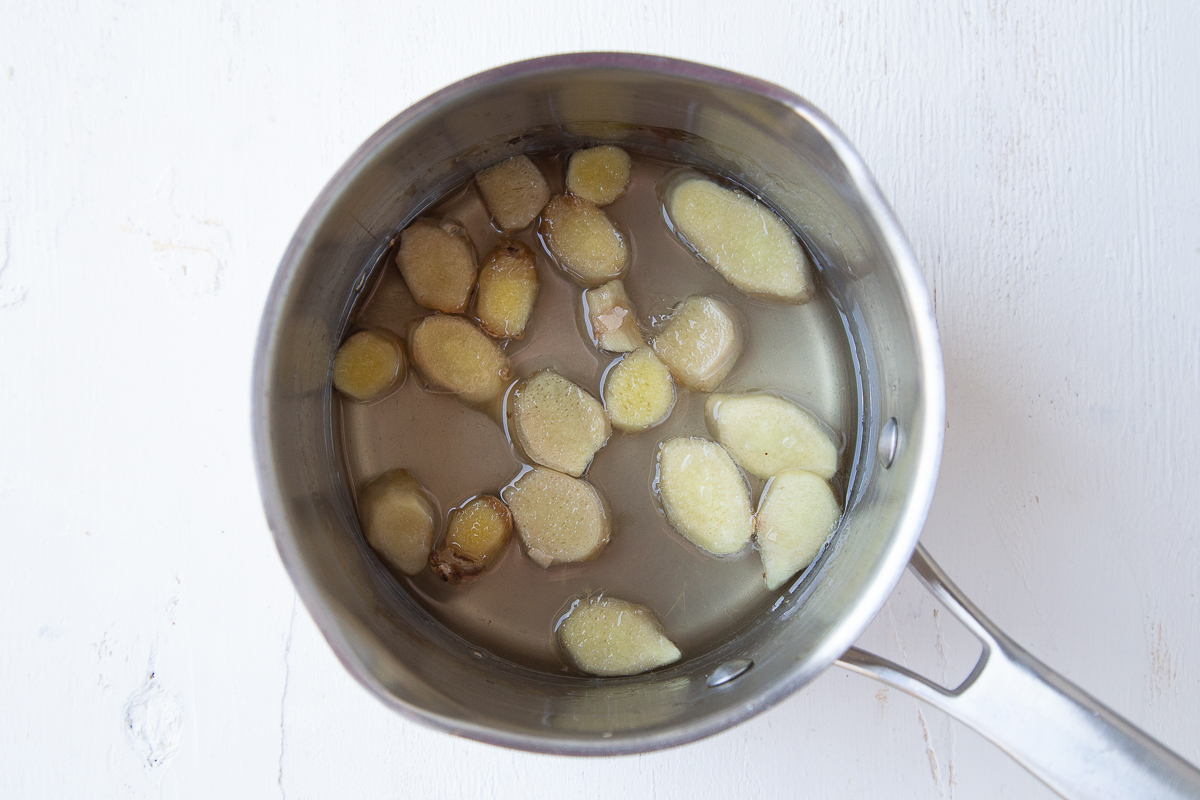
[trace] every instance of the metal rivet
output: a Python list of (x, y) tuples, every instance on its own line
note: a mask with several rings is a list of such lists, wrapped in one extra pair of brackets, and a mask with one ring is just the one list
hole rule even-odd
[(897, 421), (893, 416), (884, 424), (879, 441), (879, 456), (884, 468), (890, 468), (894, 462), (899, 449), (899, 430)]
[(741, 676), (753, 666), (753, 661), (748, 659), (734, 659), (724, 663), (717, 667), (707, 680), (707, 686), (711, 688), (723, 685)]

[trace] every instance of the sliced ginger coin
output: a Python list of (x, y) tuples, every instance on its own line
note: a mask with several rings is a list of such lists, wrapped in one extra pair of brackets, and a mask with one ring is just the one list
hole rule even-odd
[(366, 485), (359, 495), (359, 519), (368, 542), (388, 563), (407, 574), (414, 575), (421, 571), (427, 563), (436, 526), (434, 506), (428, 493), (406, 469), (394, 469), (384, 473)]
[(398, 267), (415, 301), (421, 306), (446, 313), (459, 313), (465, 310), (476, 281), (478, 271), (471, 243), (465, 233), (453, 232), (426, 220), (418, 220), (403, 231), (395, 259)]
[(807, 470), (828, 479), (837, 471), (838, 450), (827, 431), (810, 413), (791, 401), (771, 393), (757, 392), (744, 394), (713, 394), (708, 397), (705, 404), (706, 423), (710, 432), (733, 456), (747, 472), (761, 478), (768, 478), (785, 469), (797, 468)]
[(508, 413), (508, 420), (514, 436), (524, 452), (533, 462), (575, 477), (581, 476), (590, 464), (595, 453), (605, 445), (611, 434), (611, 425), (602, 405), (597, 399), (577, 385), (552, 370), (542, 370), (520, 382), (514, 390)]
[(644, 345), (645, 341), (638, 326), (635, 311), (621, 280), (613, 280), (597, 288), (589, 289), (583, 295), (589, 331), (594, 343), (599, 349), (611, 352), (630, 352)]
[(699, 392), (711, 392), (721, 383), (733, 368), (743, 349), (743, 336), (740, 322), (730, 306), (717, 298), (705, 296), (690, 296), (677, 306), (664, 328), (653, 340), (652, 347), (680, 384), (689, 389)]
[(628, 264), (629, 252), (624, 236), (604, 211), (588, 201), (571, 195), (560, 195), (553, 198), (543, 211), (539, 232), (547, 248), (561, 267), (584, 285), (596, 286), (621, 276)]
[(764, 578), (768, 590), (775, 590), (812, 562), (837, 526), (841, 516), (841, 506), (826, 481), (818, 475), (799, 469), (788, 469), (774, 476), (766, 488), (756, 519), (756, 538), (765, 572)]
[(585, 481), (543, 467), (534, 467), (524, 474), (505, 491), (504, 497), (512, 513), (516, 529), (531, 559), (544, 568), (557, 564), (594, 560), (610, 539), (610, 523), (607, 509), (595, 488)]
[(475, 310), (481, 326), (488, 335), (500, 339), (520, 338), (524, 335), (540, 286), (533, 252), (526, 244), (513, 240), (501, 240), (488, 257), (480, 273)]
[(526, 156), (520, 155), (498, 163), (476, 174), (475, 180), (494, 223), (503, 232), (512, 233), (527, 227), (541, 212), (550, 198), (550, 191), (544, 176), (535, 164)]
[(481, 495), (472, 499), (451, 513), (446, 537), (441, 547), (429, 556), (429, 562), (435, 574), (450, 583), (462, 583), (480, 575), (499, 558), (510, 539), (513, 525), (510, 511), (499, 498), (489, 495)]
[(678, 661), (682, 653), (666, 636), (659, 621), (648, 608), (612, 597), (600, 596), (576, 600), (558, 628), (559, 641), (574, 666), (580, 671), (599, 676), (631, 676)]
[(658, 455), (657, 491), (668, 520), (674, 529), (698, 547), (718, 556), (740, 552), (749, 541), (754, 529), (749, 490), (742, 474), (730, 455), (718, 444), (710, 440), (697, 437), (672, 438), (663, 444)]
[(612, 145), (603, 145), (574, 152), (569, 159), (566, 178), (567, 191), (598, 206), (604, 206), (613, 202), (624, 193), (630, 180), (631, 166), (630, 155), (620, 148)]
[(407, 366), (402, 344), (399, 338), (389, 331), (381, 329), (369, 329), (355, 333), (346, 340), (338, 350), (334, 360), (333, 385), (341, 394), (355, 401), (365, 402), (381, 398), (404, 382)]
[(436, 314), (425, 318), (416, 326), (410, 337), (410, 347), (413, 364), (432, 389), (456, 394), (465, 402), (475, 405), (482, 405), (500, 396), (507, 387), (511, 376), (511, 368), (507, 359), (496, 343), (485, 335), (475, 324), (461, 317)]
[(815, 291), (811, 264), (792, 229), (768, 207), (746, 194), (722, 187), (714, 181), (702, 178), (689, 178), (678, 183), (669, 190), (666, 203), (667, 212), (675, 229), (697, 253), (735, 287), (755, 296), (796, 304), (808, 301)]
[(667, 367), (649, 347), (642, 347), (618, 360), (606, 375), (602, 392), (605, 409), (613, 426), (622, 431), (636, 433), (659, 425), (669, 417), (676, 399), (675, 384)]

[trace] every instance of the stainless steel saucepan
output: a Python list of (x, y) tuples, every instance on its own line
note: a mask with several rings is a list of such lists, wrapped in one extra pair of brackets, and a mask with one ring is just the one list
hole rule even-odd
[[(918, 543), (937, 477), (944, 432), (944, 377), (935, 321), (920, 271), (903, 233), (859, 156), (837, 128), (810, 104), (784, 89), (744, 76), (683, 61), (629, 54), (576, 54), (525, 61), (473, 76), (417, 103), (374, 134), (333, 177), (304, 217), (278, 269), (261, 323), (253, 383), (253, 421), (261, 494), (280, 554), (308, 609), (344, 666), (375, 695), (402, 714), (443, 730), (498, 745), (559, 754), (623, 754), (684, 744), (727, 728), (779, 702), (835, 663), (882, 680), (939, 707), (993, 740), (1050, 786), (1067, 797), (1200, 797), (1200, 772), (1029, 655), (995, 627), (954, 587)], [(537, 673), (476, 650), (440, 626), (378, 567), (358, 532), (331, 429), (331, 361), (354, 302), (396, 232), (442, 194), (492, 161), (533, 148), (567, 147), (618, 132), (625, 145), (740, 176), (793, 222), (821, 263), (822, 279), (846, 317), (858, 372), (862, 427), (854, 434), (856, 466), (840, 531), (817, 565), (785, 602), (717, 650), (645, 676), (593, 680)], [(979, 662), (960, 687), (945, 688), (852, 646), (882, 605), (907, 565), (984, 644)]]

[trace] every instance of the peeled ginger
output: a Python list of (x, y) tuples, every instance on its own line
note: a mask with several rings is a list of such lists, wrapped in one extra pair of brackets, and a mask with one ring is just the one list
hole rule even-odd
[(606, 677), (635, 675), (679, 660), (681, 652), (666, 636), (657, 618), (646, 607), (615, 598), (602, 596), (596, 598), (576, 600), (558, 628), (559, 641), (576, 668), (589, 674)]
[(430, 555), (430, 564), (435, 573), (449, 583), (461, 583), (476, 577), (490, 567), (502, 553), (510, 538), (513, 526), (511, 512), (498, 497), (481, 494), (451, 513), (448, 530), (442, 547)]
[(488, 257), (480, 273), (475, 310), (483, 330), (493, 338), (504, 339), (522, 338), (540, 287), (533, 251), (526, 244), (513, 240), (501, 240)]
[(779, 473), (768, 484), (756, 518), (756, 538), (765, 572), (764, 577), (768, 590), (777, 589), (791, 577), (813, 561), (838, 524), (842, 510), (827, 482), (819, 476), (803, 470), (791, 469)]
[(837, 448), (824, 427), (808, 412), (796, 404), (775, 394), (759, 392), (743, 394), (712, 394), (705, 402), (706, 423), (710, 432), (734, 457), (747, 472), (761, 478), (769, 478), (784, 469), (795, 468), (807, 470), (828, 479), (836, 472), (838, 456)]
[(629, 182), (631, 169), (631, 159), (625, 151), (613, 145), (602, 145), (574, 152), (569, 158), (566, 180), (566, 185), (569, 192), (598, 206), (604, 206), (613, 202), (623, 194)]
[(744, 193), (725, 188), (710, 179), (691, 178), (675, 184), (668, 193), (666, 205), (668, 214), (676, 230), (696, 251), (701, 257), (737, 288), (752, 295), (793, 304), (804, 303), (813, 297), (814, 287), (811, 265), (793, 230), (778, 216), (765, 205)]
[(334, 360), (333, 379), (334, 387), (342, 394), (353, 400), (365, 402), (381, 398), (404, 381), (407, 369), (403, 348), (400, 339), (389, 331), (378, 329), (368, 329), (356, 333), (349, 337), (338, 350)]
[(551, 196), (546, 180), (536, 165), (526, 156), (520, 155), (498, 163), (476, 174), (475, 181), (496, 226), (505, 233), (512, 233), (527, 227), (542, 211)]
[(445, 313), (458, 313), (465, 310), (476, 282), (477, 267), (471, 243), (464, 232), (447, 229), (429, 221), (419, 220), (402, 231), (400, 246), (396, 254), (396, 263), (415, 301), (422, 306)]
[(728, 555), (742, 550), (749, 541), (754, 529), (749, 491), (744, 478), (729, 454), (717, 443), (698, 437), (672, 438), (662, 445), (658, 458), (657, 490), (668, 520), (674, 529), (698, 547), (717, 555)]
[(645, 342), (637, 323), (636, 313), (621, 280), (613, 280), (597, 288), (589, 289), (583, 293), (589, 331), (595, 344), (599, 349), (611, 352), (629, 352), (643, 346)]
[(435, 528), (435, 514), (433, 504), (428, 493), (406, 469), (394, 469), (384, 473), (366, 485), (359, 495), (359, 519), (368, 542), (388, 563), (407, 574), (416, 574), (424, 568), (428, 558)]
[(490, 339), (473, 323), (461, 317), (436, 314), (423, 319), (412, 332), (410, 342), (412, 362), (432, 389), (454, 393), (466, 402), (475, 405), (483, 405), (501, 395), (507, 387), (511, 374), (509, 362), (495, 342)]
[(609, 540), (611, 528), (608, 512), (597, 490), (588, 482), (542, 467), (535, 467), (523, 474), (503, 495), (513, 516), (515, 526), (530, 558), (541, 567), (546, 568), (557, 564), (588, 561), (596, 557)]
[(669, 370), (649, 347), (642, 347), (618, 360), (606, 374), (602, 393), (605, 409), (613, 426), (625, 432), (636, 433), (659, 425), (668, 418), (676, 400), (675, 385)]
[(682, 386), (698, 392), (711, 392), (722, 382), (732, 369), (742, 352), (743, 338), (740, 324), (732, 308), (722, 300), (706, 296), (692, 296), (687, 298), (674, 310), (665, 327), (653, 340), (652, 347)]
[(587, 200), (570, 195), (560, 195), (553, 198), (544, 210), (539, 232), (546, 246), (557, 262), (569, 274), (586, 286), (596, 286), (621, 276), (627, 266), (629, 249), (621, 232), (603, 210)]
[(538, 372), (519, 383), (513, 393), (508, 418), (513, 434), (527, 456), (537, 464), (577, 477), (587, 469), (597, 451), (604, 446), (611, 434), (611, 426), (602, 406), (597, 399), (577, 385), (552, 370)]

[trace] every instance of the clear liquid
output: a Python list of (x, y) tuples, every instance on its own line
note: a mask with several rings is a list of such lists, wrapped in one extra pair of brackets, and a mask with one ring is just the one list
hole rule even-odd
[[(395, 573), (397, 580), (438, 620), (476, 647), (525, 666), (553, 672), (570, 671), (555, 642), (554, 626), (574, 598), (601, 592), (650, 607), (686, 659), (723, 644), (770, 609), (779, 593), (765, 590), (758, 554), (749, 548), (738, 556), (717, 559), (701, 551), (670, 528), (651, 490), (658, 444), (675, 436), (707, 436), (703, 410), (705, 396), (682, 390), (667, 422), (636, 436), (615, 432), (584, 476), (604, 496), (612, 515), (612, 539), (595, 561), (542, 569), (523, 553), (517, 535), (499, 561), (478, 580), (458, 587), (444, 583), (428, 569), (413, 577)], [(774, 305), (746, 298), (672, 235), (663, 214), (659, 188), (679, 167), (635, 153), (629, 191), (605, 209), (632, 242), (632, 260), (624, 283), (641, 321), (664, 318), (679, 301), (691, 294), (719, 295), (742, 313), (746, 336), (745, 351), (719, 391), (775, 390), (802, 404), (842, 437), (841, 469), (833, 482), (843, 498), (858, 416), (848, 335), (839, 312), (825, 290), (803, 306)], [(498, 494), (524, 468), (498, 421), (446, 395), (426, 392), (419, 375), (412, 371), (404, 385), (387, 399), (368, 405), (337, 401), (340, 405), (343, 453), (350, 483), (357, 488), (387, 469), (404, 466), (438, 499), (443, 515), (477, 494)], [(615, 358), (595, 351), (582, 320), (582, 288), (571, 282), (546, 254), (533, 227), (516, 236), (536, 251), (541, 288), (526, 335), (505, 345), (517, 379), (551, 366), (599, 398), (602, 373)], [(431, 313), (415, 304), (389, 254), (353, 324), (381, 326), (404, 336), (413, 320)], [(454, 218), (466, 227), (481, 260), (501, 238), (472, 184), (451, 193), (425, 216)], [(554, 192), (563, 192), (564, 156), (537, 159)], [(750, 477), (755, 504), (765, 482)]]

